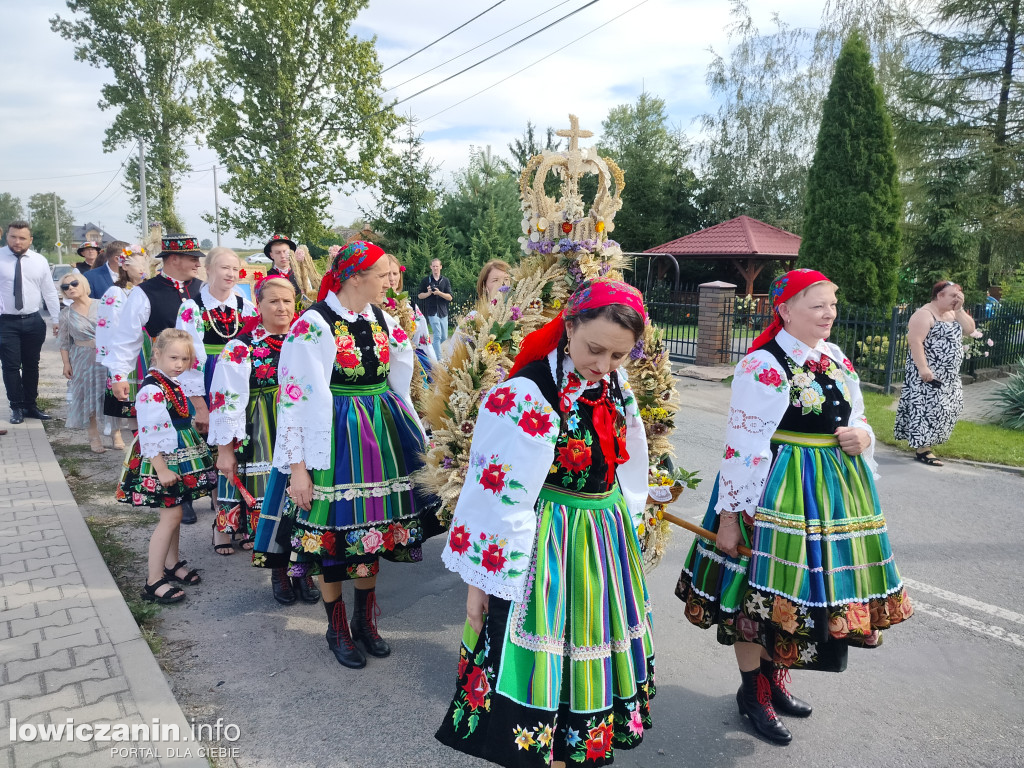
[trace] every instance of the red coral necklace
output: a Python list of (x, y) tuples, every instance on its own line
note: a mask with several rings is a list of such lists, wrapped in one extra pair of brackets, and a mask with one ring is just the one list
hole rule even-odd
[(592, 400), (586, 398), (581, 395), (578, 398), (579, 401), (592, 407), (597, 406), (602, 401), (606, 399), (608, 392), (608, 381), (602, 381), (602, 388), (600, 394)]
[(150, 370), (150, 374), (164, 393), (165, 397), (171, 401), (178, 416), (183, 418), (189, 416), (189, 411), (187, 399), (182, 389), (174, 384), (175, 383), (158, 370), (154, 368)]
[[(226, 340), (232, 339), (238, 334), (240, 327), (240, 316), (234, 308), (224, 311), (218, 307), (206, 311), (212, 329), (217, 335)], [(224, 329), (223, 333), (218, 326), (218, 321)]]

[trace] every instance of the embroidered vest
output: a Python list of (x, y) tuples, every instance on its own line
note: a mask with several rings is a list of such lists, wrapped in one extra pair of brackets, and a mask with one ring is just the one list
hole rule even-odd
[[(325, 320), (331, 328), (336, 346), (336, 355), (331, 375), (331, 386), (372, 386), (386, 383), (389, 370), (390, 350), (387, 324), (382, 310), (371, 304), (376, 325), (381, 331), (375, 331), (370, 322), (360, 316), (351, 322), (344, 319), (325, 302), (319, 302), (312, 305), (308, 310), (316, 310)], [(375, 333), (383, 333), (383, 339), (375, 338)]]
[(813, 434), (832, 434), (838, 426), (848, 426), (852, 409), (845, 372), (842, 365), (823, 355), (818, 364), (808, 363), (800, 367), (784, 352), (775, 339), (761, 347), (775, 358), (786, 373), (790, 387), (789, 394), (790, 404), (778, 426), (779, 430)]
[(183, 283), (183, 292), (179, 292), (168, 278), (157, 276), (141, 282), (137, 288), (145, 293), (150, 303), (150, 318), (143, 327), (147, 335), (154, 338), (166, 329), (175, 327), (178, 311), (184, 299), (198, 297), (203, 282), (197, 278)]

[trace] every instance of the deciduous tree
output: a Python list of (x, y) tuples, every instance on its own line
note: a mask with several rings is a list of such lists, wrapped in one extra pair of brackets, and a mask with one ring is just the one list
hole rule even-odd
[[(27, 211), (33, 234), (33, 249), (40, 252), (51, 252), (56, 250), (55, 203), (56, 199), (56, 214), (62, 242), (68, 245), (71, 240), (71, 229), (74, 225), (74, 218), (64, 199), (51, 192), (33, 194), (27, 202)], [(3, 227), (10, 223), (4, 220)]]
[(23, 217), (23, 210), (21, 200), (10, 193), (0, 193), (0, 227), (3, 227), (5, 231), (8, 224), (12, 221), (18, 220)]

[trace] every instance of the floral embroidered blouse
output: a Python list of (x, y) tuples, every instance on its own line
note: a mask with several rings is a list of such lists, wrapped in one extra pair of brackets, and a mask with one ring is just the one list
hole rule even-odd
[(270, 335), (261, 324), (249, 335), (244, 335), (227, 343), (221, 353), (212, 377), (210, 392), (210, 417), (207, 441), (210, 445), (230, 445), (234, 440), (243, 441), (247, 438), (247, 407), (250, 402), (251, 393), (258, 388), (278, 387), (278, 373), (280, 361), (280, 349), (285, 335)]
[[(237, 319), (226, 328), (220, 328), (221, 332), (234, 330), (236, 336), (245, 320), (256, 315), (256, 309), (253, 303), (236, 293), (232, 293), (231, 297), (225, 302), (218, 301), (210, 293), (208, 285), (203, 285), (200, 290), (198, 299), (188, 299), (182, 302), (178, 312), (176, 328), (185, 330), (192, 336), (196, 359), (192, 369), (183, 373), (179, 378), (182, 387), (188, 396), (202, 396), (206, 394), (204, 375), (208, 356), (206, 345), (223, 345), (229, 340), (217, 335), (210, 326), (217, 321), (210, 316), (211, 311), (234, 311)], [(242, 305), (241, 317), (237, 317), (239, 299)]]
[[(557, 489), (586, 492), (608, 487), (601, 468), (591, 458), (598, 442), (593, 436), (589, 447), (581, 430), (577, 407), (584, 388), (566, 388), (560, 393), (566, 424), (561, 430), (559, 416), (532, 379), (518, 375), (491, 389), (483, 398), (474, 430), (465, 484), (457, 502), (442, 558), (447, 568), (459, 574), (464, 581), (498, 597), (512, 601), (523, 601), (529, 571), (535, 560), (534, 548), (537, 524), (536, 504), (543, 484)], [(625, 444), (629, 458), (616, 469), (616, 477), (634, 525), (641, 523), (648, 492), (648, 456), (645, 430), (623, 367), (617, 371), (625, 405), (619, 413), (625, 429)], [(547, 361), (554, 379), (556, 353), (551, 353)], [(565, 361), (565, 381), (573, 370), (571, 359)]]
[(873, 431), (866, 421), (859, 379), (849, 360), (836, 345), (821, 340), (813, 349), (783, 330), (775, 338), (779, 350), (789, 361), (786, 367), (765, 347), (745, 356), (735, 368), (726, 434), (726, 444), (719, 474), (719, 496), (715, 511), (753, 513), (760, 499), (772, 462), (771, 437), (785, 420), (784, 427), (790, 429), (802, 419), (808, 426), (796, 431), (832, 433), (835, 425), (824, 428), (821, 416), (824, 406), (841, 409), (849, 414), (846, 425), (866, 430), (871, 436), (871, 445), (862, 455), (872, 472), (876, 472)]
[(96, 341), (96, 362), (106, 366), (110, 357), (111, 343), (114, 333), (117, 328), (121, 310), (124, 305), (128, 295), (124, 289), (115, 285), (109, 288), (98, 301), (97, 314)]
[[(290, 464), (304, 461), (307, 469), (326, 469), (330, 465), (332, 430), (333, 397), (331, 386), (334, 382), (370, 388), (385, 381), (389, 389), (403, 400), (418, 424), (410, 393), (415, 355), (408, 336), (395, 319), (381, 310), (387, 328), (378, 327), (377, 318), (370, 303), (358, 314), (343, 307), (335, 294), (330, 293), (324, 302), (330, 312), (340, 318), (335, 326), (314, 308), (310, 308), (293, 324), (283, 344), (278, 375), (280, 386), (280, 403), (278, 413), (278, 432), (274, 452), (274, 466), (284, 473), (290, 473)], [(364, 324), (372, 343), (368, 346), (358, 345), (352, 332), (358, 324)]]
[[(155, 380), (152, 376), (147, 376), (141, 383), (136, 399), (136, 406), (138, 425), (138, 442), (140, 454), (146, 458), (152, 458), (159, 454), (173, 453), (178, 447), (178, 425), (191, 426), (191, 416), (182, 416), (176, 412), (173, 400)], [(179, 400), (184, 400), (190, 415), (193, 409), (177, 381), (159, 371), (169, 381), (176, 392)], [(180, 425), (175, 424), (180, 419)]]

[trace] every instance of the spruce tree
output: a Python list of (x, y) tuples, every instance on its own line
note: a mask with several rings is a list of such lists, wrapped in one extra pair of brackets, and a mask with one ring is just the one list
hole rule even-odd
[(854, 32), (846, 41), (839, 56), (823, 110), (814, 159), (809, 173), (803, 239), (799, 255), (799, 266), (824, 271), (841, 289), (840, 297), (844, 304), (889, 308), (896, 299), (900, 241), (900, 202), (892, 127), (880, 87), (876, 84), (868, 48), (859, 33)]

